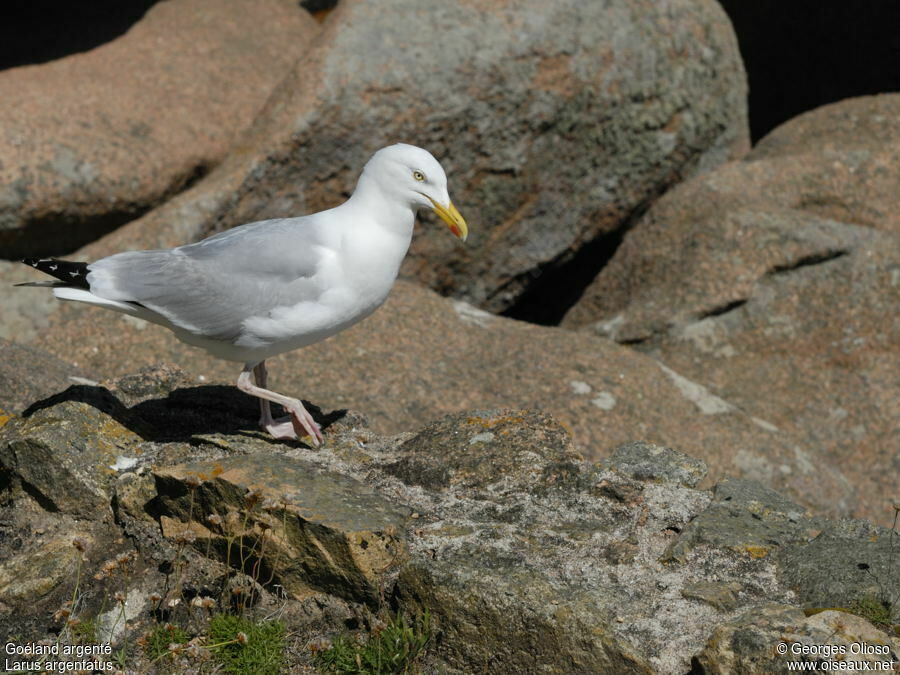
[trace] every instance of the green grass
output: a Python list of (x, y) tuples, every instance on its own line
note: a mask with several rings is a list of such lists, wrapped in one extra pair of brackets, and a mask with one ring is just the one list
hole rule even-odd
[(95, 644), (99, 642), (97, 635), (97, 621), (95, 617), (91, 619), (82, 621), (70, 628), (72, 637), (77, 644)]
[[(285, 648), (285, 627), (281, 622), (271, 621), (255, 623), (243, 617), (231, 615), (217, 615), (211, 619), (208, 632), (209, 640), (208, 647), (214, 651), (216, 657), (223, 666), (223, 672), (245, 675), (277, 675), (283, 667)], [(239, 638), (239, 634), (246, 636), (246, 640)]]
[(878, 598), (873, 595), (866, 595), (855, 602), (850, 608), (851, 612), (868, 620), (870, 623), (886, 627), (892, 625), (892, 618), (890, 608)]
[(431, 637), (430, 616), (426, 613), (411, 626), (401, 614), (393, 618), (383, 630), (373, 632), (364, 644), (349, 636), (340, 636), (334, 640), (331, 646), (318, 654), (315, 663), (324, 670), (345, 675), (373, 675), (408, 674), (416, 672), (415, 664)]
[(186, 631), (179, 627), (169, 624), (160, 625), (153, 629), (147, 637), (147, 642), (145, 648), (145, 652), (152, 661), (160, 658), (169, 653), (169, 644), (184, 644), (189, 640), (189, 636)]

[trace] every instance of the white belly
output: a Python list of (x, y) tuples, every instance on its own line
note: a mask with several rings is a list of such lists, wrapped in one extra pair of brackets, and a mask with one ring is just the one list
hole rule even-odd
[(251, 317), (244, 321), (241, 333), (234, 341), (224, 342), (202, 337), (176, 330), (176, 335), (183, 341), (203, 348), (218, 358), (246, 363), (253, 363), (321, 341), (361, 321), (384, 303), (394, 283), (406, 250), (399, 247), (396, 241), (357, 242), (357, 251), (343, 251), (341, 266), (324, 272), (320, 280), (323, 290), (314, 300), (301, 301), (294, 305), (276, 308), (264, 316)]

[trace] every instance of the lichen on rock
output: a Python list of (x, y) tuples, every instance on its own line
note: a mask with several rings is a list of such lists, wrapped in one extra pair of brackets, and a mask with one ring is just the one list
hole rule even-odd
[[(300, 642), (388, 607), (413, 617), (429, 613), (436, 631), (427, 651), (428, 666), (453, 672), (528, 672), (538, 664), (549, 672), (681, 673), (695, 667), (704, 672), (756, 671), (781, 663), (738, 641), (725, 650), (724, 636), (747, 630), (771, 637), (776, 617), (798, 639), (831, 640), (811, 615), (828, 606), (854, 612), (862, 600), (900, 592), (890, 566), (890, 532), (861, 521), (831, 521), (811, 516), (789, 499), (752, 481), (724, 480), (711, 491), (696, 488), (704, 464), (672, 449), (637, 441), (612, 449), (606, 463), (587, 463), (574, 450), (568, 432), (550, 416), (531, 410), (477, 410), (444, 417), (414, 432), (391, 437), (372, 433), (361, 415), (338, 411), (325, 416), (327, 444), (323, 449), (273, 442), (253, 429), (252, 401), (230, 397), (223, 388), (183, 387), (167, 368), (155, 368), (101, 388), (82, 385), (43, 403), (36, 412), (10, 421), (0, 433), (0, 473), (7, 504), (0, 512), (4, 530), (17, 533), (19, 548), (0, 554), (0, 626), (40, 640), (47, 622), (72, 590), (73, 578), (49, 562), (82, 556), (79, 613), (99, 616), (120, 556), (126, 556), (129, 606), (129, 636), (150, 629), (163, 613), (171, 621), (207, 604), (265, 613), (281, 608)], [(220, 396), (220, 406), (250, 411), (227, 431), (210, 431), (197, 413)], [(875, 635), (897, 649), (896, 641), (862, 618), (853, 618), (860, 634)], [(108, 467), (117, 452), (135, 459), (117, 470)], [(64, 533), (80, 531), (84, 553), (73, 547)]]

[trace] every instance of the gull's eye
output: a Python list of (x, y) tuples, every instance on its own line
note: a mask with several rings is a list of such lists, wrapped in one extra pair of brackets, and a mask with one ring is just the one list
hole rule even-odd
[(418, 170), (413, 170), (412, 174), (415, 180), (419, 182), (424, 182), (426, 178), (425, 174), (422, 172)]

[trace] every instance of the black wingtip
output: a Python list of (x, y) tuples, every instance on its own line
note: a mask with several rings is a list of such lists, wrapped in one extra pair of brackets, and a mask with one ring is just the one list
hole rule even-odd
[(30, 266), (61, 281), (65, 286), (88, 289), (89, 285), (86, 278), (88, 271), (88, 263), (66, 261), (53, 258), (24, 258), (22, 263)]

